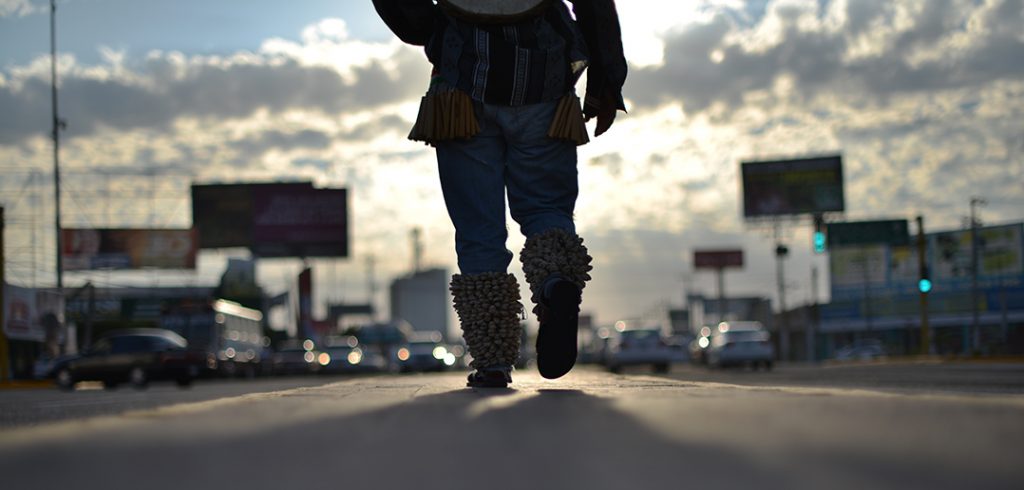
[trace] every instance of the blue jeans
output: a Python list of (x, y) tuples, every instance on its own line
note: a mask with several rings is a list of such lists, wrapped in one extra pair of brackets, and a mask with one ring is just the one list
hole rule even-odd
[(547, 132), (557, 106), (557, 101), (514, 107), (474, 103), (481, 132), (471, 139), (440, 142), (436, 147), (441, 185), (447, 209), (456, 231), (456, 250), (461, 273), (506, 272), (514, 254), (506, 248), (505, 197), (507, 192), (509, 212), (526, 238), (555, 227), (575, 234), (573, 213), (578, 192), (576, 147), (573, 142), (548, 138)]

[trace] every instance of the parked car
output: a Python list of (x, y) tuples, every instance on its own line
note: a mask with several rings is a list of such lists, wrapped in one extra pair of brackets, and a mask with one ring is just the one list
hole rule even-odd
[(755, 369), (760, 366), (767, 370), (772, 368), (775, 355), (769, 332), (756, 322), (744, 322), (728, 323), (722, 322), (710, 338), (710, 342), (706, 353), (708, 365), (712, 367), (723, 367), (741, 365), (750, 365)]
[(315, 345), (312, 340), (290, 340), (281, 343), (273, 355), (273, 373), (278, 375), (295, 374), (310, 374), (318, 372), (322, 366), (320, 361), (329, 361), (329, 358), (321, 356), (322, 352), (315, 350)]
[(191, 350), (183, 337), (166, 329), (130, 329), (112, 333), (98, 340), (80, 355), (66, 356), (55, 361), (50, 373), (57, 386), (70, 391), (78, 381), (101, 381), (106, 388), (113, 388), (122, 383), (130, 383), (138, 389), (145, 389), (152, 380), (172, 380), (182, 387), (188, 387), (206, 365), (206, 353), (201, 350)]
[(621, 372), (622, 368), (628, 366), (649, 364), (656, 373), (665, 373), (669, 371), (670, 365), (675, 355), (673, 351), (667, 344), (659, 328), (637, 328), (622, 331), (609, 345), (609, 350), (606, 357), (606, 363), (609, 370), (616, 373)]

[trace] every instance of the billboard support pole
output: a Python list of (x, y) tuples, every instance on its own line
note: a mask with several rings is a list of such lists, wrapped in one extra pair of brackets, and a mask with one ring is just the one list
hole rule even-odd
[[(924, 291), (919, 291), (920, 313), (920, 344), (919, 351), (922, 356), (930, 354), (930, 337), (928, 293)], [(926, 253), (926, 246), (923, 216), (916, 216), (918, 234), (916, 242), (919, 268), (919, 277), (924, 278), (927, 266)]]
[(717, 267), (716, 270), (717, 276), (718, 298), (718, 304), (719, 322), (726, 321), (725, 317), (727, 311), (725, 289), (725, 282), (724, 278), (725, 274), (725, 267)]

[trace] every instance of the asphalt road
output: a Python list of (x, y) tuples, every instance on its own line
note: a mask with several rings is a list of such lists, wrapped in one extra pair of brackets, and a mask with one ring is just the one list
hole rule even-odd
[[(669, 378), (686, 381), (705, 381), (738, 384), (752, 386), (787, 386), (849, 388), (858, 388), (898, 393), (999, 394), (1024, 394), (1024, 363), (917, 361), (890, 361), (874, 363), (827, 364), (814, 366), (802, 364), (780, 365), (768, 372), (737, 368), (712, 370), (704, 367), (684, 364), (673, 365)], [(644, 372), (642, 368), (633, 368), (633, 373)]]
[[(1013, 365), (906, 365), (778, 369), (772, 373), (712, 372), (681, 366), (665, 377), (632, 372), (617, 376), (584, 367), (557, 381), (545, 381), (532, 372), (516, 372), (514, 390), (466, 390), (461, 374), (368, 377), (271, 391), (260, 383), (229, 383), (259, 392), (242, 395), (224, 392), (223, 396), (196, 402), (186, 400), (112, 415), (6, 427), (0, 431), (0, 474), (5, 488), (246, 488), (257, 489), (382, 488), (508, 489), (745, 488), (814, 489), (831, 488), (1019, 488), (1024, 472), (1024, 405), (1019, 368)], [(4, 414), (13, 395), (28, 404), (33, 397), (124, 396), (133, 392), (0, 392)], [(190, 392), (165, 391), (183, 397), (202, 395), (202, 384)]]

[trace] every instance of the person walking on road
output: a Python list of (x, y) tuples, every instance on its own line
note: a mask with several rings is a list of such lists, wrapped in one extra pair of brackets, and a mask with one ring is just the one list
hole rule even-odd
[[(519, 354), (522, 308), (516, 277), (506, 272), (514, 254), (506, 248), (505, 202), (527, 240), (519, 256), (540, 326), (536, 346), (538, 370), (543, 377), (555, 380), (569, 372), (576, 361), (579, 308), (592, 260), (576, 231), (573, 216), (578, 191), (576, 147), (590, 141), (584, 123), (596, 117), (595, 137), (610, 129), (618, 110), (625, 110), (621, 92), (627, 73), (615, 0), (572, 0), (572, 12), (563, 0), (410, 0), (373, 0), (376, 10), (388, 27), (404, 42), (423, 47), (433, 67), (428, 88), (409, 138), (435, 147), (442, 191), (456, 233), (455, 243), (460, 273), (452, 276), (450, 288), (474, 370), (468, 377), (469, 387), (506, 387)], [(582, 110), (574, 86), (587, 69), (586, 93)]]

